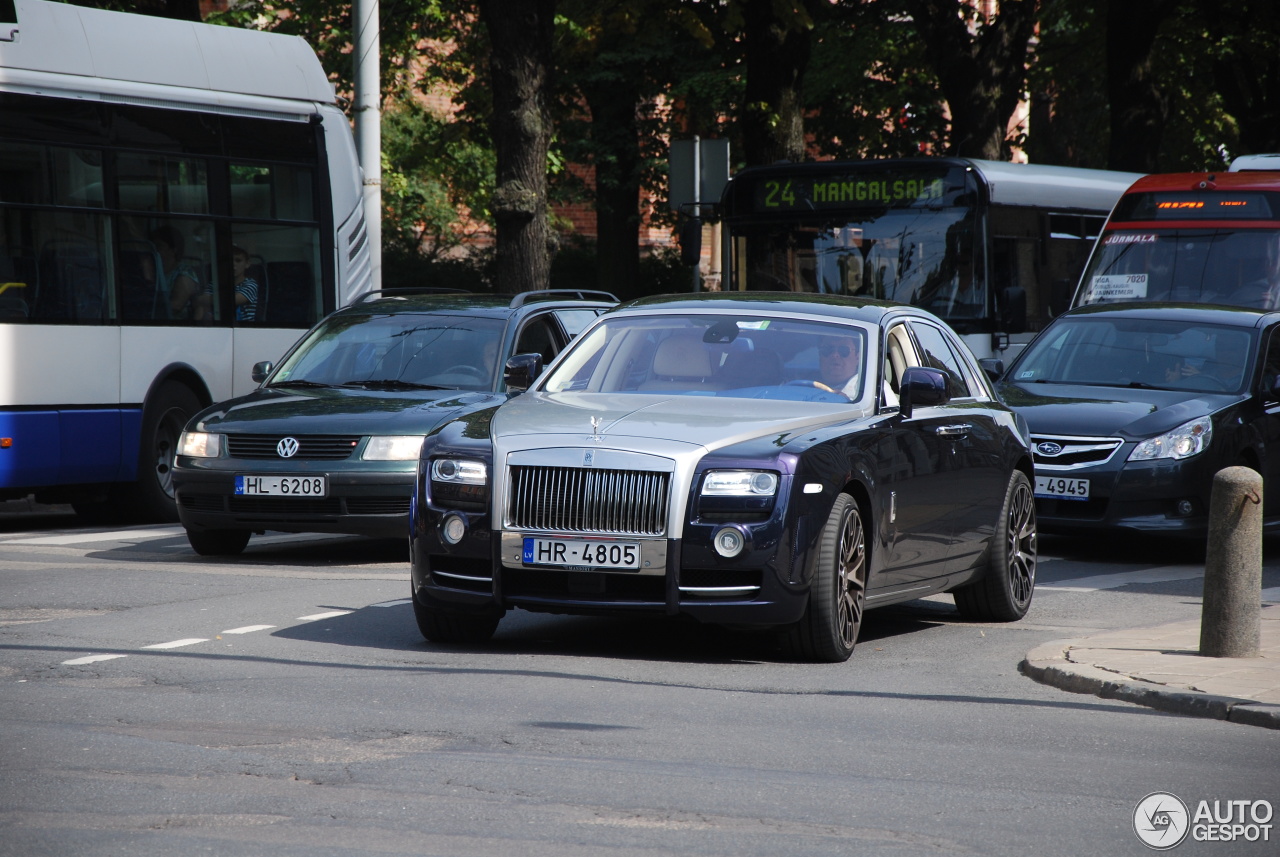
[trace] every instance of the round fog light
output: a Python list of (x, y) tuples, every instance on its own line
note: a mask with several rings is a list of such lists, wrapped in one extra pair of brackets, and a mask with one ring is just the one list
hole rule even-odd
[(1190, 516), (1193, 512), (1193, 505), (1191, 501), (1186, 499), (1184, 499), (1177, 502), (1177, 511), (1180, 516)]
[(442, 534), (445, 541), (452, 545), (458, 544), (464, 537), (467, 529), (465, 521), (461, 516), (455, 515), (449, 515), (444, 520), (442, 526)]
[(735, 528), (725, 527), (717, 531), (712, 538), (715, 551), (722, 557), (729, 558), (736, 556), (745, 548), (745, 540), (743, 534)]

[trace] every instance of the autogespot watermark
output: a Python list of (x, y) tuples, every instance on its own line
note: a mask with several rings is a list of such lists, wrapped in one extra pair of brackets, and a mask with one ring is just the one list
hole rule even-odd
[(1133, 811), (1133, 825), (1135, 833), (1144, 844), (1155, 850), (1169, 850), (1179, 845), (1190, 835), (1193, 840), (1205, 842), (1271, 842), (1273, 808), (1269, 801), (1244, 799), (1222, 800), (1200, 800), (1193, 811), (1176, 795), (1166, 792), (1154, 792), (1140, 800)]

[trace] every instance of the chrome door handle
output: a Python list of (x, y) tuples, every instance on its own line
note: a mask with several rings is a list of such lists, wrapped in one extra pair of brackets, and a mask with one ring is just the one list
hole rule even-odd
[(944, 437), (958, 437), (967, 435), (973, 427), (969, 424), (959, 424), (957, 425), (940, 426), (935, 429), (936, 436)]

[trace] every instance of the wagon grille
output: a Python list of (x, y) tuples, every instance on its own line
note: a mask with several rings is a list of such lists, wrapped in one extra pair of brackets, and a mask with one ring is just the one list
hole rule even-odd
[(582, 468), (512, 466), (510, 473), (510, 496), (507, 519), (508, 526), (515, 529), (659, 536), (664, 534), (668, 503), (670, 474), (661, 472)]
[[(291, 460), (341, 460), (349, 457), (359, 442), (361, 436), (307, 435), (297, 435), (298, 450)], [(241, 459), (281, 459), (276, 449), (278, 443), (286, 435), (242, 435), (232, 434), (228, 436), (229, 457)]]

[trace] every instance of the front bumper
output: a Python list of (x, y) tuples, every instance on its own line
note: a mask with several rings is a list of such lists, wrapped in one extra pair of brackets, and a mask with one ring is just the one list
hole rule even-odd
[(174, 483), (179, 517), (184, 527), (197, 530), (238, 529), (352, 534), (383, 538), (403, 538), (408, 530), (410, 502), (414, 484), (413, 469), (359, 471), (306, 467), (306, 474), (325, 475), (328, 479), (328, 495), (322, 498), (237, 496), (234, 491), (235, 473), (287, 472), (278, 467), (242, 467), (235, 470), (185, 467), (181, 460), (174, 471)]
[[(808, 601), (808, 576), (781, 546), (794, 542), (780, 537), (782, 525), (777, 519), (741, 527), (747, 535), (747, 549), (733, 559), (720, 558), (710, 547), (717, 524), (687, 524), (683, 539), (627, 539), (642, 542), (642, 555), (651, 564), (636, 571), (601, 571), (525, 565), (518, 555), (523, 533), (491, 531), (488, 514), (420, 507), (411, 540), (412, 591), (420, 603), (456, 610), (483, 612), (517, 607), (540, 613), (685, 615), (706, 623), (751, 626), (773, 626), (793, 623), (802, 617)], [(440, 526), (444, 513), (461, 516), (467, 524), (464, 539), (451, 546), (441, 537)], [(582, 533), (562, 535), (582, 539)], [(527, 533), (541, 537), (555, 534)]]
[(1132, 445), (1126, 445), (1121, 456), (1104, 466), (1057, 472), (1038, 467), (1037, 476), (1061, 476), (1090, 479), (1090, 497), (1085, 500), (1053, 499), (1037, 496), (1037, 525), (1042, 532), (1066, 534), (1114, 530), (1199, 537), (1207, 532), (1213, 476), (1222, 465), (1213, 455), (1203, 455), (1179, 461), (1168, 459), (1138, 462), (1125, 462)]

